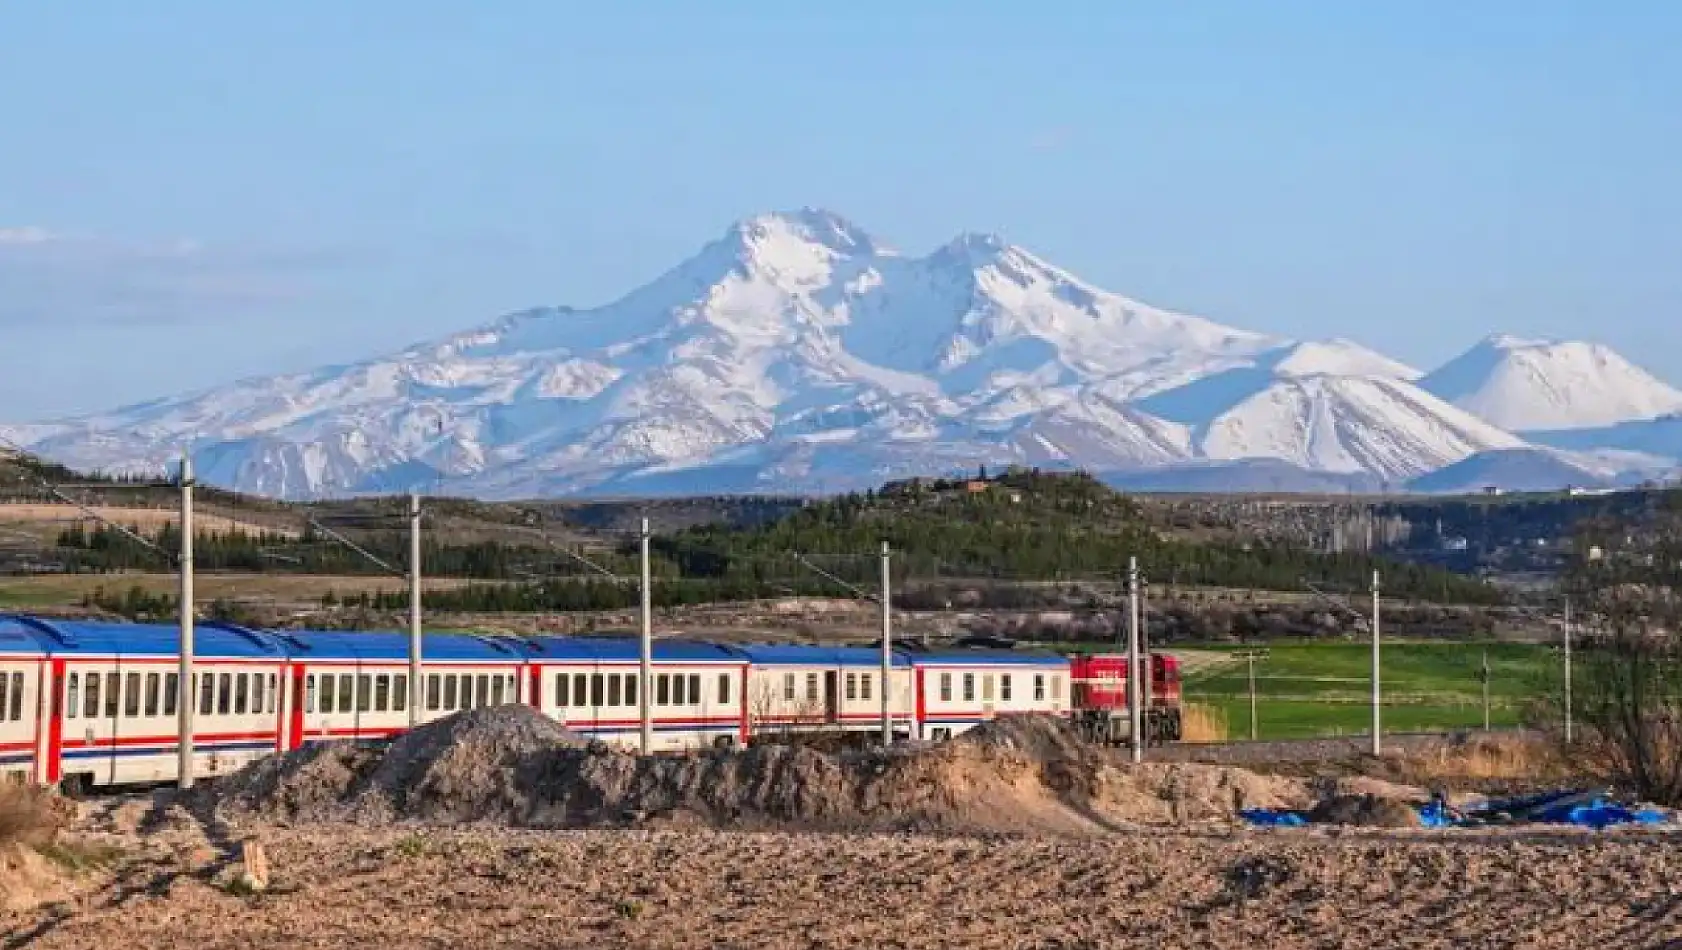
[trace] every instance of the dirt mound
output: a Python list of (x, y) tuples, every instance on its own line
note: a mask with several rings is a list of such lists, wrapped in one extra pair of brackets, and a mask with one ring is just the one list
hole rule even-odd
[(672, 757), (644, 757), (582, 740), (529, 708), (507, 706), (461, 714), (427, 725), (379, 749), (325, 744), (254, 764), (216, 788), (216, 806), (227, 814), (303, 820), (475, 822), (554, 828), (676, 824), (739, 828), (1080, 832), (1127, 824), (1163, 824), (1231, 819), (1243, 807), (1304, 807), (1310, 802), (1302, 784), (1223, 767), (1188, 764), (1124, 767), (1108, 752), (1086, 744), (1066, 722), (1050, 716), (1009, 717), (987, 723), (952, 741), (891, 749), (825, 751), (799, 744), (772, 744)]
[(1307, 815), (1312, 823), (1371, 827), (1398, 828), (1421, 828), (1421, 820), (1415, 808), (1407, 801), (1368, 794), (1338, 795), (1322, 800)]

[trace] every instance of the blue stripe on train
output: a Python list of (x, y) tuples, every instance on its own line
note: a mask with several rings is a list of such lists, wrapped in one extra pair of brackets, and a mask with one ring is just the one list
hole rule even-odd
[(33, 762), (34, 756), (33, 752), (24, 751), (26, 752), (12, 754), (0, 755), (0, 765), (20, 764)]
[[(178, 753), (177, 744), (171, 743), (166, 745), (117, 748), (103, 748), (64, 750), (63, 755), (64, 760), (77, 760), (171, 754)], [(209, 745), (195, 743), (195, 754), (236, 751), (273, 750), (274, 740), (255, 741)]]

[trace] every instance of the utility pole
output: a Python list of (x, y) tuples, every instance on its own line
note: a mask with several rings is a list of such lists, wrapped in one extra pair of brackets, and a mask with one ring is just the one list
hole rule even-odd
[(422, 542), (421, 533), (422, 511), (419, 493), (411, 493), (409, 510), (410, 532), (409, 573), (409, 663), (408, 720), (410, 728), (417, 726), (420, 720), (423, 667), (422, 657), (423, 643), (422, 614)]
[(881, 621), (882, 631), (881, 654), (881, 675), (882, 679), (880, 692), (881, 712), (881, 740), (884, 748), (890, 747), (892, 739), (891, 710), (890, 696), (892, 663), (891, 642), (891, 558), (889, 542), (884, 541), (881, 546), (880, 562), (881, 580)]
[(1490, 695), (1491, 687), (1490, 683), (1491, 677), (1487, 648), (1482, 651), (1482, 663), (1480, 671), (1480, 678), (1482, 685), (1482, 697), (1483, 727), (1486, 732), (1491, 729), (1491, 704)]
[(180, 479), (179, 625), (177, 705), (178, 731), (178, 787), (183, 790), (192, 789), (195, 777), (193, 733), (194, 727), (194, 705), (197, 695), (194, 680), (195, 627), (193, 486), (194, 480), (190, 454), (184, 450), (181, 462)]
[(1129, 668), (1128, 679), (1131, 745), (1133, 763), (1140, 763), (1143, 758), (1143, 731), (1142, 688), (1140, 670), (1140, 644), (1139, 577), (1136, 556), (1129, 561)]
[(1570, 600), (1567, 596), (1564, 603), (1563, 650), (1564, 679), (1563, 683), (1564, 717), (1564, 742), (1569, 745), (1573, 739), (1572, 678), (1572, 613)]
[(1374, 570), (1372, 576), (1371, 657), (1372, 755), (1376, 757), (1382, 754), (1381, 688), (1380, 607), (1381, 584), (1379, 571)]
[(1246, 655), (1248, 668), (1248, 682), (1250, 722), (1249, 727), (1249, 736), (1252, 741), (1259, 740), (1258, 705), (1255, 672), (1256, 651), (1248, 651)]
[(654, 743), (651, 696), (652, 638), (652, 607), (650, 550), (651, 538), (649, 520), (643, 517), (640, 526), (640, 600), (639, 679), (638, 694), (640, 718), (640, 750), (643, 755), (652, 755)]

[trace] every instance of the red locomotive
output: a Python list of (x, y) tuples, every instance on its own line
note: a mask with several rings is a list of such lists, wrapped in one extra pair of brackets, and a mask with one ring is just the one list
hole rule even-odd
[[(1072, 720), (1091, 741), (1107, 744), (1128, 744), (1131, 740), (1131, 719), (1129, 710), (1128, 657), (1124, 654), (1071, 655)], [(1177, 657), (1162, 653), (1152, 653), (1140, 660), (1147, 673), (1142, 728), (1147, 743), (1158, 744), (1182, 738), (1180, 669)]]

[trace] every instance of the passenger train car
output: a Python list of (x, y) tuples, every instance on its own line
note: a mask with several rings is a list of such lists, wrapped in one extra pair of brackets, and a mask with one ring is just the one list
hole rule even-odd
[[(178, 702), (194, 702), (194, 769), (203, 776), (226, 774), (261, 756), (319, 741), (383, 739), (408, 728), (410, 695), (407, 634), (390, 632), (266, 631), (213, 622), (197, 624), (194, 682), (183, 690), (178, 680), (178, 630), (172, 625), (97, 623), (0, 614), (0, 775), (74, 789), (176, 779)], [(882, 661), (879, 648), (717, 643), (661, 638), (655, 642), (649, 686), (656, 752), (740, 745), (777, 732), (842, 730), (874, 733), (881, 728)], [(509, 637), (430, 633), (424, 637), (418, 720), (424, 723), (462, 710), (513, 703), (529, 705), (578, 733), (634, 749), (641, 743), (638, 642), (629, 638)], [(1054, 654), (1017, 649), (925, 649), (905, 643), (891, 653), (890, 718), (895, 739), (943, 739), (999, 715), (1034, 712), (1068, 715), (1076, 709), (1069, 659)]]

